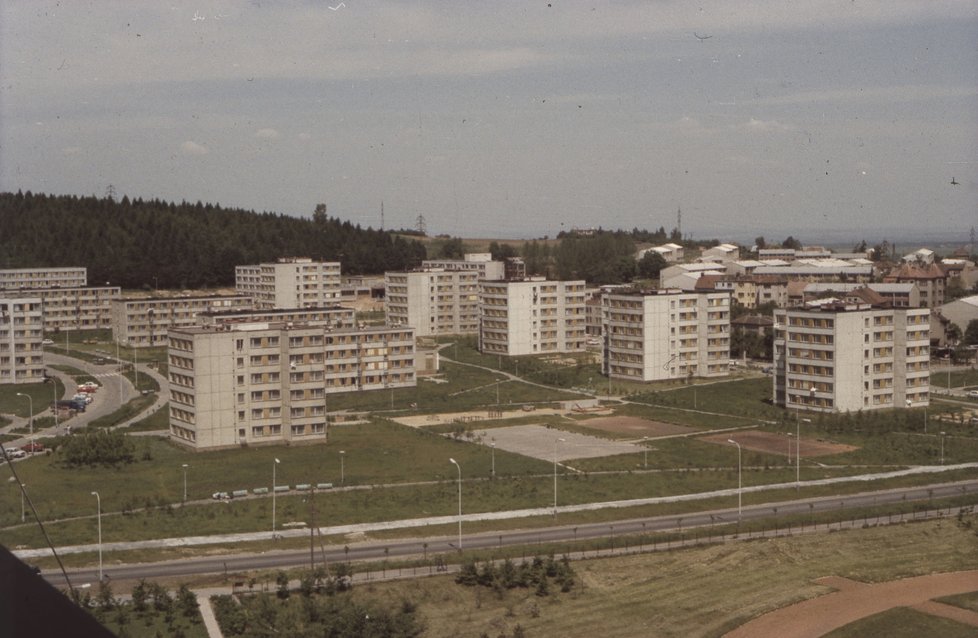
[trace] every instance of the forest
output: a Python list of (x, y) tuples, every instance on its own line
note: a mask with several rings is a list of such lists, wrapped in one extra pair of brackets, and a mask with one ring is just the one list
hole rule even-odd
[[(412, 231), (382, 231), (328, 217), (322, 203), (308, 217), (226, 208), (211, 204), (106, 197), (49, 195), (29, 192), (0, 193), (0, 268), (87, 266), (89, 285), (113, 285), (128, 289), (202, 289), (235, 285), (235, 266), (271, 262), (281, 257), (308, 257), (316, 261), (340, 261), (343, 275), (374, 275), (416, 268), (426, 258), (461, 259), (469, 247), (459, 238), (444, 236), (430, 238)], [(494, 258), (523, 257), (528, 275), (543, 275), (553, 279), (583, 279), (592, 284), (615, 284), (656, 279), (665, 262), (654, 253), (639, 261), (634, 258), (639, 245), (651, 240), (674, 239), (691, 248), (715, 245), (718, 240), (682, 241), (675, 230), (670, 236), (661, 228), (655, 232), (600, 229), (590, 234), (562, 233), (556, 245), (534, 239), (518, 246), (493, 241), (489, 248)]]
[(318, 261), (341, 261), (343, 274), (376, 274), (415, 267), (425, 258), (425, 247), (420, 241), (326, 217), (325, 206), (318, 206), (311, 219), (271, 213), (227, 208), (210, 204), (149, 200), (47, 195), (28, 192), (0, 193), (0, 268), (87, 266), (90, 285), (112, 284), (126, 288), (172, 288), (193, 289), (235, 285), (235, 266), (275, 261), (278, 257), (309, 257)]

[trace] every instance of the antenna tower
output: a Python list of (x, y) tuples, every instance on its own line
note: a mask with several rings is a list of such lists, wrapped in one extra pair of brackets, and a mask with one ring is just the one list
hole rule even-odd
[(678, 235), (682, 238), (682, 221), (681, 206), (677, 208), (677, 225)]
[(381, 217), (380, 230), (384, 230), (385, 225), (384, 210), (384, 204), (382, 199), (381, 206)]
[(110, 200), (114, 201), (116, 193), (114, 185), (110, 184), (106, 188), (105, 193), (105, 197)]
[(421, 234), (425, 236), (427, 235), (426, 230), (426, 222), (423, 214), (419, 214), (416, 220), (416, 230)]

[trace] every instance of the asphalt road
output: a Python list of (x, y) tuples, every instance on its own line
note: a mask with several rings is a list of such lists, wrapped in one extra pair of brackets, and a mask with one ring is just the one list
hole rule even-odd
[[(462, 545), (465, 550), (527, 545), (630, 535), (648, 532), (673, 531), (732, 523), (738, 521), (738, 508), (600, 523), (466, 535), (463, 528)], [(909, 501), (925, 501), (935, 498), (978, 493), (978, 479), (954, 483), (871, 492), (842, 496), (814, 498), (768, 504), (744, 506), (740, 515), (744, 521), (796, 514), (810, 514)], [(306, 565), (310, 559), (309, 549), (253, 554), (195, 558), (165, 562), (110, 566), (103, 571), (115, 580), (155, 579), (217, 573), (232, 573), (250, 570), (285, 568)], [(456, 551), (458, 536), (350, 544), (345, 547), (329, 546), (324, 553), (316, 541), (315, 560), (321, 563), (325, 557), (328, 562), (389, 559)], [(97, 581), (97, 569), (67, 570), (73, 585)], [(62, 574), (49, 572), (43, 575), (53, 586), (64, 587), (65, 583)]]

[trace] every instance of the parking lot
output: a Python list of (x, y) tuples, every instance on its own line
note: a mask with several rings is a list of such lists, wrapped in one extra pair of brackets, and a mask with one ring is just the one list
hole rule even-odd
[(543, 460), (552, 461), (556, 457), (557, 461), (565, 461), (575, 459), (601, 457), (640, 452), (644, 449), (641, 445), (619, 441), (615, 441), (536, 425), (521, 425), (516, 426), (473, 431), (474, 436), (484, 445), (488, 445), (494, 441), (497, 448), (503, 450)]

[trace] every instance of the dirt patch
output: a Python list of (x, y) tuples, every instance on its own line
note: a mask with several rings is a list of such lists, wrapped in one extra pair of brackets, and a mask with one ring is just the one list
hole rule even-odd
[(575, 421), (580, 426), (607, 432), (620, 433), (638, 436), (658, 437), (694, 433), (700, 430), (684, 426), (649, 420), (638, 417), (605, 417)]
[[(952, 573), (935, 574), (876, 584), (854, 583), (850, 586), (845, 583), (845, 579), (835, 579), (825, 584), (838, 588), (838, 591), (792, 605), (761, 616), (726, 634), (726, 638), (815, 638), (863, 618), (900, 606), (923, 606), (920, 610), (929, 613), (940, 612), (934, 607), (923, 607), (925, 603), (934, 598), (975, 591), (978, 581), (978, 570)], [(974, 617), (978, 615), (961, 609), (954, 619), (969, 624), (977, 622)], [(950, 614), (938, 613), (944, 617)]]
[[(752, 430), (745, 430), (734, 433), (729, 433), (704, 436), (701, 440), (724, 445), (731, 445), (727, 439), (736, 440), (744, 449), (754, 451), (788, 456), (789, 438), (791, 447), (791, 455), (794, 455), (796, 447), (794, 438), (782, 433), (775, 433)], [(814, 439), (806, 439), (803, 435), (800, 447), (800, 456), (805, 457), (813, 457), (833, 455), (851, 451), (858, 449), (858, 447)]]
[(647, 448), (623, 441), (614, 441), (602, 438), (535, 425), (522, 425), (474, 431), (475, 439), (485, 445), (493, 444), (500, 449), (542, 460), (551, 461), (555, 459), (560, 462), (573, 459), (594, 458), (642, 452)]

